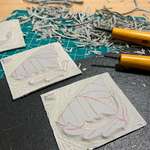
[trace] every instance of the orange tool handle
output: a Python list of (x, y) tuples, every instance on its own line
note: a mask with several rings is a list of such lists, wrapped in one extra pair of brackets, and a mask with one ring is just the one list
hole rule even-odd
[(134, 43), (145, 46), (150, 47), (150, 32), (146, 32), (134, 30), (128, 29), (117, 28), (113, 28), (112, 31), (112, 38), (118, 39)]
[(150, 56), (137, 55), (127, 54), (121, 54), (120, 57), (119, 61), (119, 65), (120, 65), (126, 68), (132, 68), (144, 70), (150, 71)]

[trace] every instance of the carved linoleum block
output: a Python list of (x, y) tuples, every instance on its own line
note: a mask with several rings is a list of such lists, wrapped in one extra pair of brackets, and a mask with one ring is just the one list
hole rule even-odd
[(103, 74), (99, 75), (79, 81), (70, 85), (60, 88), (42, 95), (42, 100), (46, 111), (56, 139), (60, 150), (70, 150), (70, 146), (74, 150), (82, 150), (93, 149), (100, 146), (129, 133), (142, 127), (146, 125), (145, 121), (140, 115), (128, 99), (118, 87), (107, 72)]
[(0, 23), (0, 52), (1, 52), (14, 49), (16, 48), (25, 47), (25, 45), (26, 45), (23, 37), (23, 33), (22, 33), (20, 25), (18, 20), (11, 20), (9, 21), (4, 21)]
[(21, 97), (41, 88), (52, 84), (70, 77), (80, 74), (81, 72), (76, 65), (71, 59), (69, 56), (63, 49), (59, 43), (53, 43), (26, 51), (19, 54), (2, 59), (2, 64), (11, 92), (14, 100), (15, 99)]

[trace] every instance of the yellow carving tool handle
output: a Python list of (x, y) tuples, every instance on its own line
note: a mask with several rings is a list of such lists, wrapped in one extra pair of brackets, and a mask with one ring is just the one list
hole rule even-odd
[(112, 38), (118, 39), (126, 41), (135, 43), (141, 45), (145, 46), (150, 47), (150, 32), (146, 32), (134, 30), (128, 29), (117, 28), (113, 28), (112, 31)]
[(120, 65), (126, 68), (132, 68), (145, 70), (150, 71), (150, 56), (137, 55), (125, 54), (121, 54), (120, 57), (119, 61), (119, 65)]

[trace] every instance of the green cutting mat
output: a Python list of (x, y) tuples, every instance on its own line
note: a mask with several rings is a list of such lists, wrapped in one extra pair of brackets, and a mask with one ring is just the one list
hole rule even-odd
[[(0, 54), (0, 59), (23, 51), (28, 50), (32, 48), (36, 47), (50, 43), (55, 42), (58, 40), (56, 39), (50, 38), (44, 39), (40, 39), (38, 35), (39, 34), (32, 31), (32, 26), (31, 22), (29, 22), (22, 25), (21, 26), (23, 32), (25, 36), (24, 38), (25, 38), (26, 47), (22, 48), (16, 49), (9, 51), (1, 53)], [(76, 42), (75, 41), (67, 39), (63, 39), (61, 44), (68, 53), (73, 60), (77, 60), (84, 59), (93, 55), (94, 54), (89, 53), (90, 48), (77, 48), (74, 42)], [(16, 15), (14, 15), (8, 18), (8, 20), (15, 19), (22, 16), (26, 16), (28, 15), (27, 11), (23, 10), (16, 10), (12, 13)], [(2, 79), (4, 75), (4, 73), (2, 68), (0, 65), (0, 79)], [(108, 51), (106, 50), (108, 49), (104, 46), (99, 48), (99, 51), (104, 52)], [(71, 49), (73, 50), (70, 52), (67, 51)]]

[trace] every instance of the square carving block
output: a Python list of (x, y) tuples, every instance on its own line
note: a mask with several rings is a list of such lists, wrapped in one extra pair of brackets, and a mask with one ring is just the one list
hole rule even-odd
[(59, 43), (52, 43), (54, 44), (50, 44), (36, 48), (17, 54), (6, 58), (1, 61), (11, 93), (14, 99), (21, 97), (39, 89), (68, 78), (77, 75), (81, 73), (81, 72), (73, 61), (65, 51)]
[(18, 20), (11, 20), (9, 21), (5, 21), (0, 23), (0, 52), (1, 52), (14, 49), (16, 48), (25, 47), (25, 45), (26, 45), (23, 37), (23, 33), (22, 33), (20, 25)]
[(60, 150), (82, 150), (93, 149), (100, 146), (129, 133), (142, 127), (146, 125), (145, 120), (141, 116), (123, 93), (112, 79), (108, 73), (103, 74), (99, 75), (82, 80), (61, 88), (52, 91), (42, 95), (42, 100), (55, 136), (57, 142)]

